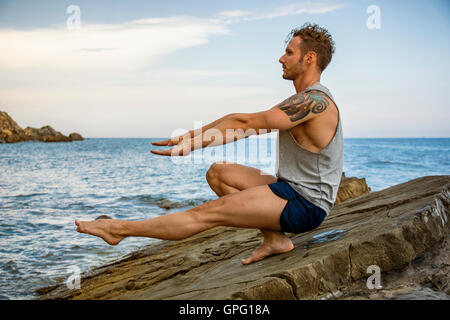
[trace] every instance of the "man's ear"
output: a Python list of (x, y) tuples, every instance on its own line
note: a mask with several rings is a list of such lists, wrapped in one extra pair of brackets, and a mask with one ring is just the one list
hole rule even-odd
[(307, 63), (310, 64), (315, 62), (316, 60), (317, 62), (317, 56), (316, 52), (312, 51), (309, 51), (305, 56), (304, 58)]

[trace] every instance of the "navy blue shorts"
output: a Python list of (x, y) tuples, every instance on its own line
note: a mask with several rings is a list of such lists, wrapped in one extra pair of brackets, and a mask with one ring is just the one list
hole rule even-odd
[(322, 223), (327, 213), (321, 208), (316, 206), (304, 198), (297, 192), (285, 181), (279, 178), (278, 177), (277, 182), (268, 185), (273, 192), (278, 196), (288, 201), (280, 217), (281, 232), (300, 233), (312, 230), (318, 227)]

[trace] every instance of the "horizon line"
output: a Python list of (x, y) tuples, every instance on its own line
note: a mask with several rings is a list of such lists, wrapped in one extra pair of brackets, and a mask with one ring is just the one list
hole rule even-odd
[[(436, 136), (432, 136), (428, 137), (424, 136), (420, 137), (416, 137), (412, 136), (413, 137), (344, 137), (344, 139), (437, 139), (435, 138), (444, 139), (449, 139), (450, 137)], [(171, 137), (159, 137), (156, 136), (152, 137), (82, 137), (85, 139), (168, 139)]]

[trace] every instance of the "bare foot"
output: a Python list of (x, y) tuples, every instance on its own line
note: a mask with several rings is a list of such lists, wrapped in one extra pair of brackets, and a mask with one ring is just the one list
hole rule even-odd
[(292, 241), (286, 236), (280, 232), (274, 233), (271, 232), (271, 237), (264, 237), (264, 241), (262, 245), (253, 251), (253, 252), (249, 258), (240, 260), (245, 265), (262, 260), (267, 257), (276, 254), (278, 254), (290, 251), (294, 248)]
[(102, 238), (104, 241), (111, 245), (116, 245), (126, 237), (119, 235), (119, 228), (117, 224), (117, 220), (109, 219), (98, 219), (100, 220), (88, 221), (80, 221), (76, 220), (75, 223), (77, 226), (77, 232), (81, 233), (85, 233)]

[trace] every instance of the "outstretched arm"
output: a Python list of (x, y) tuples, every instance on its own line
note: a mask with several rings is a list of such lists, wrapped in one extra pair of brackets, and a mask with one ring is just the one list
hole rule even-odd
[(267, 133), (273, 130), (287, 130), (299, 124), (310, 120), (318, 116), (327, 109), (330, 103), (329, 98), (321, 92), (316, 91), (312, 91), (307, 93), (297, 93), (279, 104), (268, 110), (255, 113), (238, 113), (229, 115), (222, 118), (206, 130), (201, 132), (196, 136), (187, 137), (182, 142), (172, 149), (159, 151), (155, 150), (150, 151), (156, 154), (170, 156), (186, 155), (194, 150), (210, 146), (216, 146), (235, 141), (242, 138), (246, 138), (251, 135)]
[[(255, 134), (254, 132), (247, 132), (247, 130), (243, 130), (246, 126), (250, 114), (235, 113), (227, 115), (200, 129), (192, 130), (180, 136), (160, 142), (152, 143), (153, 145), (164, 146), (171, 146), (175, 145), (175, 147), (167, 150), (151, 150), (151, 152), (160, 155), (172, 156), (187, 155), (192, 151), (210, 146), (215, 146), (224, 144)], [(260, 133), (267, 133), (268, 130), (266, 130)]]
[(209, 129), (213, 128), (221, 122), (237, 114), (228, 114), (219, 119), (216, 120), (204, 126), (200, 129), (191, 130), (182, 135), (177, 136), (170, 139), (158, 142), (152, 142), (152, 145), (161, 146), (173, 146), (178, 144), (184, 140), (193, 138), (197, 135)]

